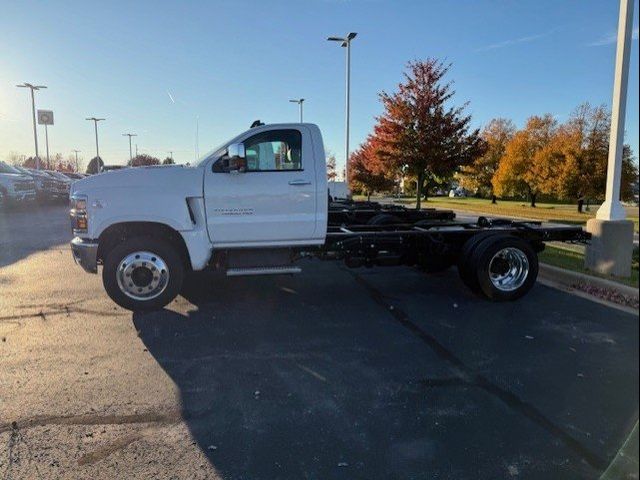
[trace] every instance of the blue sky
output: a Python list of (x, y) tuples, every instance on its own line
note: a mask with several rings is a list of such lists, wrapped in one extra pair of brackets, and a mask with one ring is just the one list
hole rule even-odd
[[(50, 151), (66, 154), (78, 148), (86, 160), (95, 154), (92, 123), (83, 120), (88, 116), (107, 117), (100, 125), (101, 156), (110, 164), (124, 163), (128, 158), (128, 144), (123, 132), (136, 132), (139, 151), (163, 157), (172, 149), (178, 162), (194, 161), (196, 122), (198, 118), (200, 154), (247, 128), (255, 118), (268, 122), (297, 121), (297, 106), (287, 99), (305, 97), (305, 120), (320, 125), (328, 148), (343, 162), (344, 122), (344, 50), (325, 40), (327, 36), (358, 32), (352, 48), (352, 146), (356, 146), (369, 132), (380, 109), (377, 92), (395, 89), (407, 60), (437, 57), (453, 63), (449, 78), (455, 81), (457, 103), (466, 101), (478, 127), (498, 116), (511, 118), (520, 126), (531, 114), (553, 113), (561, 122), (581, 102), (610, 105), (618, 12), (617, 1), (425, 1), (341, 0), (271, 1), (223, 0), (214, 2), (93, 2), (3, 2), (0, 17), (0, 159), (8, 159), (9, 152), (34, 153), (28, 92), (14, 86), (25, 81), (49, 86), (37, 95), (37, 107), (54, 109), (56, 125), (50, 128)], [(626, 140), (638, 154), (638, 6), (636, 1)], [(44, 152), (44, 131), (38, 135)]]

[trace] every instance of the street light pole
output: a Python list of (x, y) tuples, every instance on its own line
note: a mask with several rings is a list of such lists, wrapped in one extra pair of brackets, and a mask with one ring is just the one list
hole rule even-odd
[(36, 125), (36, 121), (35, 100), (34, 91), (42, 89), (46, 89), (47, 87), (43, 85), (33, 85), (26, 82), (16, 87), (23, 88), (29, 88), (31, 93), (32, 107), (33, 127), (34, 133), (35, 153), (36, 165), (36, 169), (40, 170), (40, 162), (38, 150), (37, 129)]
[(633, 22), (633, 0), (620, 0), (620, 6), (616, 58), (614, 78), (611, 123), (605, 201), (597, 211), (596, 218), (602, 220), (624, 220), (626, 215), (625, 210), (620, 201), (620, 193), (625, 117), (630, 55), (632, 38)]
[(137, 136), (137, 134), (128, 133), (124, 133), (121, 135), (126, 136), (130, 137), (129, 138), (129, 142), (130, 158), (130, 164), (131, 162), (133, 157), (132, 156), (132, 137)]
[(51, 169), (50, 164), (49, 150), (48, 139), (48, 126), (49, 125), (45, 124), (45, 135), (46, 149), (47, 169)]
[(95, 135), (96, 147), (96, 157), (99, 158), (99, 151), (98, 134), (97, 125), (99, 121), (103, 121), (106, 119), (102, 118), (90, 117), (85, 119), (94, 122)]
[(330, 41), (340, 42), (341, 46), (346, 48), (346, 87), (345, 100), (346, 104), (345, 109), (345, 175), (347, 184), (348, 186), (349, 174), (349, 164), (348, 166), (349, 154), (350, 118), (350, 58), (351, 56), (350, 51), (351, 41), (356, 37), (357, 33), (355, 32), (351, 32), (345, 37), (328, 37), (327, 40)]
[(75, 152), (75, 156), (76, 172), (80, 171), (79, 170), (78, 157), (78, 152), (79, 154), (80, 150), (73, 150), (74, 154)]
[(297, 103), (299, 106), (299, 119), (300, 123), (303, 123), (303, 104), (305, 100), (304, 98), (299, 98), (301, 99), (290, 99), (289, 102), (293, 103)]

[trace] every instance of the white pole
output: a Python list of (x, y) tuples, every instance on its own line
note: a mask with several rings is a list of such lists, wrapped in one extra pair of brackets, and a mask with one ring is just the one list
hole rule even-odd
[(34, 131), (35, 153), (36, 155), (36, 170), (40, 170), (40, 162), (38, 150), (38, 143), (37, 136), (36, 119), (35, 106), (34, 89), (32, 86), (30, 89), (31, 92), (32, 106), (33, 125)]
[(47, 169), (51, 169), (50, 164), (49, 152), (48, 137), (48, 127), (46, 123), (45, 126), (45, 130), (46, 148), (47, 168)]
[(96, 142), (96, 157), (99, 158), (99, 151), (98, 134), (97, 125), (98, 121), (94, 119), (95, 138)]
[(349, 168), (348, 164), (349, 156), (349, 133), (350, 111), (350, 49), (351, 39), (347, 39), (346, 52), (346, 114), (345, 137), (345, 172), (347, 187), (349, 184)]
[(633, 13), (633, 0), (620, 0), (620, 7), (616, 58), (614, 79), (610, 137), (606, 189), (605, 201), (597, 211), (596, 218), (602, 220), (624, 220), (626, 215), (625, 209), (620, 201), (620, 192), (625, 118), (630, 55), (632, 35)]

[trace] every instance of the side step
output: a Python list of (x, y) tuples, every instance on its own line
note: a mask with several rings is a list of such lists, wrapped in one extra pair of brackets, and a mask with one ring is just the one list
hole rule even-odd
[(226, 274), (228, 276), (239, 276), (262, 275), (291, 274), (300, 273), (301, 267), (287, 266), (270, 266), (268, 267), (254, 267), (232, 268), (227, 269)]

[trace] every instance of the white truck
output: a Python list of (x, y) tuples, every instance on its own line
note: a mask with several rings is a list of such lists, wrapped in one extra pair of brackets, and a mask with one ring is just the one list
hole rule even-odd
[(480, 218), (474, 223), (456, 222), (453, 212), (430, 209), (418, 211), (391, 205), (345, 200), (329, 202), (324, 146), (319, 128), (311, 123), (262, 125), (249, 129), (206, 155), (197, 165), (130, 168), (92, 176), (73, 183), (71, 194), (72, 251), (74, 259), (87, 271), (95, 274), (101, 264), (104, 288), (115, 303), (132, 310), (161, 308), (179, 294), (185, 274), (207, 268), (222, 270), (229, 276), (298, 273), (297, 259), (310, 256), (327, 260), (342, 260), (350, 267), (419, 265), (431, 273), (457, 264), (462, 280), (475, 291), (495, 301), (514, 300), (527, 292), (535, 281), (538, 272), (537, 253), (544, 248), (544, 241), (586, 241), (589, 236), (578, 227), (543, 227), (540, 223)]
[(22, 172), (3, 162), (0, 162), (0, 208), (7, 206), (30, 202), (34, 201), (36, 197), (36, 192), (35, 183), (32, 177)]

